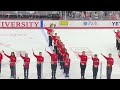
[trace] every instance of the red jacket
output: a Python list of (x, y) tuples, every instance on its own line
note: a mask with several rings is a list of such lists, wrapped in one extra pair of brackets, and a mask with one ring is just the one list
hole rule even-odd
[(46, 29), (48, 34), (50, 34), (52, 31), (52, 29), (50, 28), (44, 28)]
[(37, 62), (40, 63), (44, 62), (44, 57), (35, 55), (33, 51), (33, 55), (37, 58)]
[(57, 45), (58, 51), (58, 53), (61, 55), (62, 46), (59, 44)]
[(62, 58), (63, 62), (65, 62), (65, 59), (67, 55), (69, 56), (69, 53), (68, 53), (67, 52), (63, 54), (63, 60)]
[(63, 54), (65, 53), (65, 48), (61, 48), (61, 54), (63, 58)]
[(51, 63), (56, 64), (57, 64), (58, 59), (58, 55), (56, 54), (51, 54), (51, 53), (47, 51), (47, 52), (51, 57)]
[(52, 36), (52, 38), (55, 44), (56, 44), (57, 40), (57, 37), (56, 36)]
[(57, 45), (58, 49), (61, 45), (61, 44), (58, 39), (57, 42), (56, 41)]
[(86, 55), (79, 55), (79, 56), (81, 60), (80, 64), (85, 65), (86, 65), (88, 58)]
[(4, 55), (10, 59), (10, 66), (15, 66), (16, 61), (16, 57), (10, 56), (8, 56), (8, 55), (4, 53)]
[(93, 62), (93, 66), (96, 67), (98, 67), (99, 63), (99, 59), (97, 58), (92, 57)]
[(30, 58), (28, 56), (27, 58), (22, 56), (20, 53), (21, 58), (24, 60), (24, 66), (23, 64), (24, 68), (29, 68)]
[[(114, 59), (112, 58), (107, 57), (103, 55), (102, 55), (107, 61), (107, 65), (108, 67), (112, 68), (112, 66), (114, 63)], [(109, 65), (110, 66), (108, 66), (108, 65)]]
[(70, 67), (70, 59), (68, 60), (65, 59), (64, 67), (65, 66), (66, 67)]
[(3, 58), (3, 56), (0, 52), (0, 64), (2, 60)]
[(116, 36), (116, 39), (120, 39), (120, 37), (119, 32), (115, 32)]

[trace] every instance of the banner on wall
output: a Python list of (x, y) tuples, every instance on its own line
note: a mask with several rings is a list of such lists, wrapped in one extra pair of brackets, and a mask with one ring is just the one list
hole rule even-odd
[(14, 28), (18, 29), (16, 28), (24, 28), (22, 29), (30, 28), (28, 29), (32, 28), (30, 29), (34, 28), (37, 29), (35, 28), (40, 28), (40, 21), (38, 20), (0, 20), (0, 28), (4, 28), (2, 29), (7, 28), (12, 28), (10, 29)]
[(68, 26), (68, 21), (66, 20), (61, 20), (60, 22), (59, 20), (59, 25), (62, 26)]
[(98, 22), (96, 21), (87, 21), (83, 22), (83, 25), (86, 26), (94, 26), (98, 25)]
[(57, 29), (61, 28), (65, 29), (63, 28), (67, 29), (65, 28), (73, 29), (73, 28), (77, 29), (86, 28), (84, 29), (89, 28), (97, 28), (95, 29), (100, 28), (120, 28), (120, 21), (114, 20), (103, 21), (99, 20), (0, 20), (0, 29), (38, 29), (46, 27), (50, 27), (50, 25), (52, 26), (56, 26)]
[(120, 26), (120, 21), (113, 21), (112, 24), (114, 26)]

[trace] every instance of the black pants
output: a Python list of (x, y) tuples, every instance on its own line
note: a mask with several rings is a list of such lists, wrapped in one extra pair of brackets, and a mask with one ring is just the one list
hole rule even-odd
[(11, 72), (11, 78), (14, 78), (15, 76), (15, 66), (10, 66)]
[(107, 68), (107, 79), (111, 79), (112, 68), (108, 67)]
[(65, 66), (63, 61), (62, 63), (64, 71), (65, 74)]
[(58, 56), (58, 61), (60, 61), (60, 57), (61, 58), (59, 53), (57, 54)]
[(65, 67), (65, 73), (67, 77), (69, 73), (69, 67)]
[(80, 63), (81, 71), (81, 77), (83, 80), (85, 73), (86, 65), (81, 65)]
[(118, 41), (117, 50), (120, 50), (120, 43)]
[(41, 79), (41, 64), (37, 64), (37, 71), (38, 79)]
[(49, 46), (52, 46), (52, 38), (53, 37), (49, 36)]
[(1, 62), (0, 64), (0, 74), (1, 72)]
[(118, 47), (118, 40), (116, 38), (116, 47)]
[(24, 66), (24, 79), (28, 79), (29, 69), (30, 68), (25, 68)]
[(52, 74), (52, 78), (55, 78), (57, 66), (57, 64), (51, 64)]
[(98, 68), (97, 66), (97, 68), (93, 66), (93, 79), (96, 79), (97, 78)]
[(63, 63), (63, 58), (60, 54), (60, 65), (62, 70), (64, 67), (63, 65), (64, 61)]
[(58, 53), (57, 46), (54, 45), (54, 49), (56, 52), (57, 55)]

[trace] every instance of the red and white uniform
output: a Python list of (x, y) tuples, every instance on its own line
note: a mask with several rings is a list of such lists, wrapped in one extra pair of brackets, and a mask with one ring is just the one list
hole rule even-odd
[(20, 54), (21, 57), (24, 61), (24, 66), (23, 64), (24, 68), (29, 68), (30, 60), (30, 58), (28, 57), (24, 57)]
[(79, 55), (80, 59), (81, 59), (80, 64), (85, 65), (86, 65), (88, 58), (86, 55)]
[(93, 66), (97, 68), (99, 65), (99, 59), (94, 57), (92, 57), (93, 62)]
[(70, 67), (70, 59), (66, 60), (65, 58), (65, 61), (64, 66), (66, 67)]
[(112, 66), (114, 63), (114, 59), (112, 58), (107, 57), (103, 55), (102, 55), (107, 61), (107, 66), (111, 68), (112, 68)]
[(52, 38), (55, 44), (56, 44), (57, 40), (57, 36), (52, 36)]
[(16, 61), (16, 57), (10, 56), (8, 56), (8, 55), (4, 53), (4, 55), (10, 59), (10, 66), (15, 66)]
[(69, 57), (69, 53), (65, 52), (63, 54), (63, 62), (65, 62), (65, 59), (68, 54)]
[(62, 48), (60, 41), (58, 44), (57, 42), (57, 47), (59, 52), (58, 52), (61, 56), (61, 52)]
[(3, 58), (3, 56), (0, 52), (0, 64), (2, 60)]
[(119, 32), (115, 32), (116, 36), (116, 39), (120, 39), (120, 37)]
[(50, 28), (44, 28), (46, 29), (48, 34), (51, 34), (53, 30)]
[(57, 54), (53, 54), (47, 51), (47, 52), (51, 57), (51, 63), (53, 64), (57, 64), (58, 59), (58, 55)]
[(37, 63), (39, 64), (44, 62), (44, 57), (42, 56), (35, 55), (33, 51), (33, 55), (37, 58)]

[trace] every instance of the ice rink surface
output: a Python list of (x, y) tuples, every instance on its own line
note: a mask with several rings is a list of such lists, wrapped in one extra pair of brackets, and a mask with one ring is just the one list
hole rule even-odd
[[(90, 50), (92, 53), (89, 54), (98, 54), (98, 58), (100, 59), (100, 62), (102, 62), (102, 79), (106, 79), (106, 59), (105, 59), (101, 56), (101, 52), (102, 53), (107, 56), (108, 56), (109, 53), (112, 53), (114, 60), (114, 62), (112, 74), (111, 78), (114, 79), (120, 79), (120, 60), (118, 57), (118, 52), (116, 49), (115, 43), (116, 37), (115, 39), (115, 34), (112, 29), (108, 30), (106, 29), (102, 29), (96, 30), (98, 29), (93, 30), (87, 29), (83, 30), (79, 29), (72, 30), (71, 28), (70, 30), (64, 29), (56, 29), (55, 31), (61, 38), (61, 39), (65, 45), (69, 53), (71, 61), (70, 72), (70, 79), (79, 79), (81, 78), (80, 73), (80, 60), (77, 56), (72, 50), (73, 47), (77, 49), (79, 48), (79, 51), (82, 52), (83, 48), (86, 50)], [(37, 53), (41, 51), (42, 52), (44, 57), (43, 72), (43, 79), (51, 79), (51, 71), (50, 56), (45, 52), (45, 48), (47, 48), (47, 50), (51, 52), (51, 50), (48, 46), (47, 35), (46, 30), (42, 29), (30, 30), (26, 29), (22, 30), (17, 30), (19, 29), (14, 30), (8, 29), (10, 30), (4, 29), (2, 30), (0, 30), (0, 51), (3, 50), (4, 50), (6, 54), (10, 55), (10, 52), (14, 51), (16, 53), (17, 57), (16, 70), (16, 74), (17, 78), (22, 79), (24, 78), (23, 64), (23, 60), (19, 57), (18, 52), (20, 51), (27, 52), (31, 60), (30, 64), (29, 75), (29, 79), (37, 79), (36, 59), (33, 55), (32, 53), (32, 49), (34, 49), (36, 55)], [(3, 56), (2, 68), (2, 72), (0, 78), (1, 79), (9, 79), (10, 77), (9, 59), (7, 57)], [(93, 63), (90, 56), (88, 56), (89, 58), (87, 64), (85, 75), (85, 78), (88, 79), (92, 79), (92, 63)], [(56, 77), (58, 79), (65, 79), (64, 75), (62, 70), (60, 70), (60, 66), (58, 64), (57, 68)], [(99, 69), (97, 78), (100, 79), (100, 67), (101, 65), (99, 65)]]

